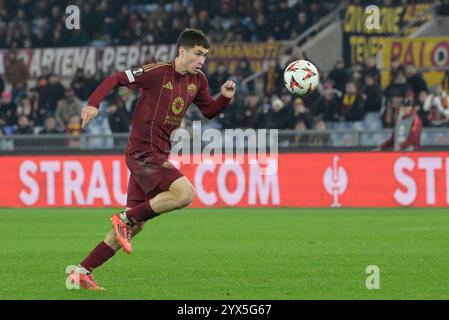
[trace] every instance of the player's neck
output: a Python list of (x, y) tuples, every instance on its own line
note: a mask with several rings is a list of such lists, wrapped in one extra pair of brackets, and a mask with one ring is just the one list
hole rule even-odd
[(179, 59), (179, 57), (176, 57), (174, 61), (175, 67), (175, 71), (181, 74), (183, 74), (187, 73), (187, 69), (183, 66)]

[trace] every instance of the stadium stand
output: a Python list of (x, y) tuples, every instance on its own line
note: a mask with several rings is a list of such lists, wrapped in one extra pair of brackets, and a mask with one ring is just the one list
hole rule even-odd
[[(85, 133), (75, 126), (79, 118), (73, 117), (102, 78), (115, 69), (88, 75), (81, 67), (70, 79), (45, 69), (39, 77), (30, 75), (28, 66), (18, 53), (22, 50), (70, 46), (104, 48), (110, 46), (138, 46), (175, 43), (178, 32), (187, 26), (202, 29), (213, 43), (266, 43), (291, 40), (299, 36), (302, 31), (310, 29), (338, 6), (335, 1), (263, 1), (245, 2), (230, 0), (215, 2), (194, 0), (178, 1), (159, 1), (152, 4), (137, 0), (123, 1), (39, 1), (24, 0), (0, 2), (0, 46), (3, 50), (4, 69), (0, 78), (1, 103), (0, 108), (0, 133), (2, 150), (12, 149), (9, 139), (21, 134), (31, 134), (41, 139), (46, 132), (48, 119), (55, 119), (57, 123), (52, 133), (76, 135), (106, 135), (88, 140), (87, 148), (123, 147), (123, 139), (107, 138), (112, 133), (125, 133), (130, 130), (129, 125), (138, 92), (127, 90), (115, 90), (103, 104), (101, 115)], [(218, 118), (204, 125), (204, 128), (274, 128), (287, 131), (284, 146), (374, 146), (384, 139), (393, 125), (397, 107), (406, 96), (415, 97), (415, 107), (421, 118), (425, 128), (447, 128), (449, 117), (439, 106), (446, 106), (449, 74), (447, 69), (441, 86), (428, 86), (420, 70), (400, 63), (391, 66), (391, 81), (382, 87), (380, 77), (382, 69), (374, 56), (370, 56), (362, 63), (347, 65), (339, 59), (332, 70), (321, 70), (321, 89), (303, 99), (303, 111), (295, 110), (295, 100), (284, 88), (282, 75), (285, 64), (279, 60), (252, 81), (244, 81), (255, 72), (249, 59), (242, 58), (232, 72), (223, 64), (219, 63), (208, 72), (211, 93), (218, 92), (220, 83), (229, 77), (237, 81), (239, 93), (232, 107)], [(70, 4), (78, 4), (82, 13), (82, 28), (73, 31), (65, 28), (64, 8)], [(429, 146), (447, 144), (447, 135), (436, 130), (422, 133), (422, 143)], [(318, 144), (311, 139), (293, 139), (288, 137), (299, 132), (312, 136), (318, 130), (324, 130), (329, 136)], [(196, 108), (190, 108), (183, 125), (187, 127), (201, 116)], [(288, 54), (291, 59), (310, 58), (298, 48)], [(442, 15), (446, 14), (447, 3), (443, 1), (436, 12)], [(373, 1), (381, 5), (397, 5), (402, 1)], [(364, 1), (349, 1), (348, 4), (360, 4)], [(70, 142), (71, 147), (77, 147), (80, 143)], [(411, 3), (429, 3), (425, 1), (415, 1)], [(301, 113), (307, 112), (306, 121)], [(73, 92), (73, 98), (66, 97)]]

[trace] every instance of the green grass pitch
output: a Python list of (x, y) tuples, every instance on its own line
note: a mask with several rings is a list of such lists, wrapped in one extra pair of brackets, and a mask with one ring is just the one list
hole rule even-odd
[[(1, 250), (0, 299), (271, 299), (449, 299), (449, 215), (446, 209), (290, 209), (284, 208), (244, 209), (187, 209), (162, 216), (149, 222), (143, 231), (133, 242), (134, 252), (129, 256), (121, 252), (95, 272), (95, 279), (108, 291), (92, 292), (81, 290), (69, 290), (65, 288), (65, 266), (78, 263), (103, 237), (110, 228), (109, 217), (116, 210), (106, 209), (5, 209), (0, 209)], [(368, 276), (365, 268), (374, 264), (380, 268), (380, 289), (368, 290), (364, 284)]]

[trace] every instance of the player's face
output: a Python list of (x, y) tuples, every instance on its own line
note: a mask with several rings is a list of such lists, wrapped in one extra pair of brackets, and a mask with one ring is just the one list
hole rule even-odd
[(197, 74), (200, 70), (205, 62), (207, 53), (208, 53), (208, 50), (201, 46), (196, 46), (194, 47), (189, 49), (184, 52), (185, 53), (184, 62), (184, 66), (188, 73)]

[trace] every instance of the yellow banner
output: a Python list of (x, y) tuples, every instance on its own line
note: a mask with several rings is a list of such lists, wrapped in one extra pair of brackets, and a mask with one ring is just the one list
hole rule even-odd
[[(433, 5), (431, 1), (425, 3), (396, 6), (378, 6), (379, 14), (378, 27), (373, 28), (369, 23), (372, 13), (366, 11), (367, 6), (357, 5), (349, 5), (346, 9), (343, 24), (343, 54), (346, 65), (352, 65), (358, 63), (363, 64), (368, 57), (375, 55), (382, 50), (385, 39), (401, 32), (405, 35), (412, 33), (421, 25), (432, 18), (432, 13), (423, 14)], [(419, 16), (419, 20), (414, 20)]]
[(243, 59), (247, 60), (251, 68), (255, 73), (263, 70), (264, 62), (272, 60), (277, 61), (281, 54), (283, 46), (283, 42), (268, 42), (264, 43), (241, 43), (219, 44), (213, 44), (210, 49), (207, 57), (208, 69), (210, 73), (214, 72), (219, 64), (224, 63), (228, 72), (233, 73), (241, 60)]
[(350, 5), (346, 9), (343, 27), (343, 31), (346, 33), (351, 33), (363, 35), (378, 34), (393, 34), (399, 32), (401, 27), (401, 22), (404, 10), (404, 6), (392, 7), (380, 7), (379, 11), (380, 23), (379, 28), (368, 28), (366, 22), (369, 15), (366, 12), (366, 6)]
[(390, 38), (385, 40), (382, 52), (382, 72), (381, 83), (383, 87), (387, 86), (390, 82), (390, 74), (389, 69), (393, 61), (398, 60), (404, 65), (412, 65), (423, 70), (423, 76), (428, 85), (432, 86), (442, 82), (444, 74), (443, 68), (449, 68), (449, 37), (436, 37), (434, 38), (416, 38), (412, 39), (406, 38)]

